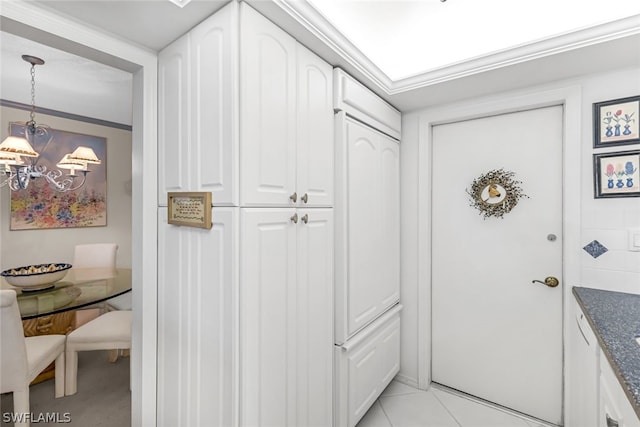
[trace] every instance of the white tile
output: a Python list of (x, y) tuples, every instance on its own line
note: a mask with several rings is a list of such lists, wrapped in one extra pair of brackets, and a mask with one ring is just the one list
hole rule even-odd
[(455, 419), (462, 427), (529, 427), (529, 425), (524, 419), (492, 407), (442, 390), (434, 389), (433, 392), (437, 399), (442, 403)]
[(393, 427), (387, 418), (379, 402), (380, 401), (376, 401), (358, 423), (356, 426), (359, 427)]
[(419, 392), (420, 390), (407, 385), (395, 380), (393, 380), (386, 389), (382, 392), (381, 396), (388, 396), (415, 393)]
[(460, 427), (440, 402), (436, 398), (432, 392), (428, 391), (419, 391), (421, 392), (394, 396), (381, 397), (379, 400), (383, 409), (391, 423), (393, 427)]

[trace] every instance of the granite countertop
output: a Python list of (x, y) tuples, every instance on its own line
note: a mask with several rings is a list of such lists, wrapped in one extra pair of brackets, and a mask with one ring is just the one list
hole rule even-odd
[(580, 287), (574, 287), (573, 292), (596, 336), (602, 349), (636, 413), (640, 418), (640, 347), (636, 341), (636, 337), (640, 336), (640, 295)]

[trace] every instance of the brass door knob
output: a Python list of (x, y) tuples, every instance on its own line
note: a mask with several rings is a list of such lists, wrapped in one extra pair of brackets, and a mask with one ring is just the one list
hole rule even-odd
[(536, 280), (532, 280), (532, 283), (540, 283), (545, 285), (549, 287), (556, 287), (559, 285), (559, 281), (556, 277), (548, 276), (550, 277), (546, 277), (544, 281)]

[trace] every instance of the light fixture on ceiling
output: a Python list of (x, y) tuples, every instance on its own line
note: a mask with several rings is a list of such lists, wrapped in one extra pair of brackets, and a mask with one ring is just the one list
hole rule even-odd
[[(35, 66), (44, 64), (43, 60), (37, 57), (29, 55), (22, 55), (22, 59), (31, 64), (31, 103), (30, 120), (23, 123), (17, 123), (18, 136), (8, 136), (0, 145), (0, 176), (3, 172), (6, 178), (0, 183), (0, 187), (7, 185), (14, 191), (26, 189), (32, 179), (44, 178), (54, 190), (61, 192), (72, 191), (82, 187), (86, 179), (89, 164), (101, 164), (100, 160), (91, 148), (81, 146), (71, 153), (65, 154), (56, 167), (70, 171), (65, 175), (60, 169), (47, 170), (46, 166), (38, 164), (39, 159), (53, 140), (53, 136), (48, 126), (44, 125), (38, 125), (35, 120)], [(41, 147), (39, 151), (35, 151), (34, 146)]]
[(186, 6), (192, 0), (168, 0), (170, 1), (178, 6), (182, 8)]

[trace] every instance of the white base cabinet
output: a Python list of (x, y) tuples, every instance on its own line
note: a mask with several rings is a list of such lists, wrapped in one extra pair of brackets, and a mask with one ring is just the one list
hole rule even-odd
[(240, 412), (240, 426), (331, 426), (332, 402), (333, 255), (333, 209), (255, 208), (241, 208), (241, 226), (240, 299), (241, 312), (240, 329), (241, 342), (240, 375), (241, 381)]
[(640, 427), (640, 420), (633, 409), (610, 365), (605, 354), (600, 349), (600, 375), (599, 379), (600, 385), (599, 390), (600, 396), (598, 420), (598, 426), (615, 427)]
[(402, 306), (398, 304), (365, 328), (344, 344), (335, 348), (335, 378), (336, 384), (335, 391), (335, 427), (353, 427), (360, 420), (399, 371), (400, 357), (399, 351), (400, 345), (400, 313)]
[(575, 321), (570, 326), (570, 337), (571, 359), (566, 362), (570, 373), (569, 392), (565, 422), (566, 427), (640, 427), (640, 420), (636, 414), (612, 368), (607, 357), (600, 347), (596, 337), (578, 303), (574, 300), (573, 307)]
[(597, 427), (598, 407), (598, 397), (599, 345), (595, 336), (588, 323), (587, 319), (575, 300), (572, 315), (575, 320), (570, 323), (570, 343), (572, 350), (572, 358), (567, 364), (570, 371), (569, 400), (567, 407), (566, 421), (568, 426), (583, 427)]

